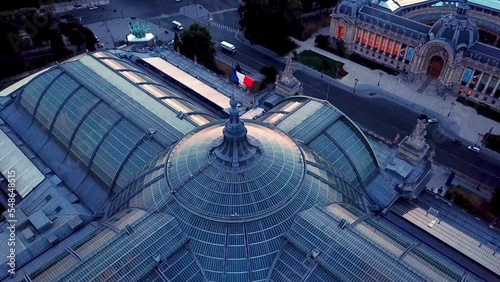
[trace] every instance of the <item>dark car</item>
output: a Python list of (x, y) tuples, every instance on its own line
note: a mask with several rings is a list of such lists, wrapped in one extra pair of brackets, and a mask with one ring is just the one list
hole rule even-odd
[(452, 143), (458, 145), (462, 145), (462, 142), (460, 140), (456, 139), (452, 139)]

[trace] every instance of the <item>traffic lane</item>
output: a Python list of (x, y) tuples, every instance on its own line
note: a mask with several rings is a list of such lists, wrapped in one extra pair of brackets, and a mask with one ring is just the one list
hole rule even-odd
[(434, 158), (437, 162), (462, 173), (486, 186), (495, 189), (500, 186), (500, 179), (498, 176), (498, 167), (492, 171), (486, 165), (485, 167), (486, 162), (483, 162), (478, 165), (474, 164), (475, 158), (467, 158), (462, 155), (456, 154), (454, 152), (446, 151), (440, 148), (435, 148), (436, 155)]
[[(329, 101), (353, 120), (368, 129), (391, 140), (399, 133), (401, 138), (413, 131), (418, 114), (392, 101), (379, 97), (361, 97), (331, 84), (330, 88)], [(448, 139), (441, 134), (429, 134), (428, 137), (437, 147), (435, 160), (451, 168), (466, 174), (477, 181), (482, 181), (489, 186), (494, 185), (497, 181), (492, 175), (498, 174), (498, 166), (469, 151), (465, 152), (459, 148), (448, 147), (442, 148)], [(236, 40), (229, 41), (236, 46), (238, 51), (234, 58), (238, 61), (259, 71), (263, 66), (273, 66), (279, 70), (284, 69), (285, 65), (280, 59), (258, 51), (251, 47)], [(294, 74), (297, 79), (303, 83), (304, 94), (317, 98), (325, 99), (328, 87), (326, 81), (314, 77), (298, 69)], [(225, 40), (228, 36), (226, 31), (214, 30), (212, 34), (213, 38), (220, 41)], [(432, 130), (434, 125), (430, 125), (429, 130)], [(457, 156), (462, 156), (459, 161)]]

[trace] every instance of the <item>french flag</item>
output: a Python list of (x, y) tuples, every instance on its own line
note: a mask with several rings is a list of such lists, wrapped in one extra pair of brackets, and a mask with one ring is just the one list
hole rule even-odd
[(249, 88), (251, 88), (253, 84), (253, 79), (235, 70), (237, 69), (233, 68), (232, 71), (232, 81), (236, 83), (238, 83), (245, 86)]

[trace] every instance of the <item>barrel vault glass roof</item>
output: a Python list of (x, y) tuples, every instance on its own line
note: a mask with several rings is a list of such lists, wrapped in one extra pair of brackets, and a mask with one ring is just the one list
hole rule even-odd
[(279, 129), (287, 133), (294, 139), (302, 142), (321, 156), (342, 173), (343, 177), (355, 186), (366, 187), (378, 173), (378, 163), (375, 155), (367, 139), (351, 120), (346, 117), (343, 113), (327, 102), (303, 97), (286, 98), (258, 120), (275, 125)]
[[(130, 81), (105, 63), (115, 62), (132, 73), (137, 72), (131, 66), (108, 53), (96, 53), (102, 57), (88, 55), (76, 60), (55, 66), (42, 73), (14, 92), (14, 102), (0, 112), (0, 115), (13, 130), (57, 173), (91, 210), (96, 211), (103, 207), (107, 197), (121, 190), (148, 161), (193, 129), (212, 120), (210, 116), (205, 114), (187, 101), (174, 95), (165, 88), (149, 79), (138, 82)], [(179, 112), (183, 113), (179, 119)]]
[(323, 208), (315, 207), (301, 213), (295, 218), (293, 225), (286, 235), (286, 243), (276, 260), (269, 275), (271, 281), (285, 281), (290, 275), (298, 277), (319, 276), (321, 281), (434, 281), (481, 281), (476, 277), (442, 257), (435, 251), (425, 246), (421, 246), (402, 231), (397, 230), (389, 225), (382, 219), (364, 215), (354, 208), (343, 204), (334, 204)]

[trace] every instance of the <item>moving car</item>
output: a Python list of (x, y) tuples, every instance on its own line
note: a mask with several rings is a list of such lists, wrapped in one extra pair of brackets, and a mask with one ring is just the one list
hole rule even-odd
[(429, 124), (433, 123), (437, 123), (439, 121), (437, 119), (433, 118), (427, 120)]
[(94, 6), (90, 7), (90, 9), (91, 11), (96, 10), (99, 8), (97, 6)]
[(233, 54), (237, 53), (236, 52), (236, 47), (233, 45), (225, 41), (222, 41), (220, 44), (220, 45), (222, 49), (227, 51)]
[(173, 28), (177, 30), (182, 31), (184, 28), (180, 22), (176, 21), (172, 21), (173, 27)]
[(480, 148), (473, 146), (468, 146), (467, 148), (472, 151), (476, 153), (480, 153)]

